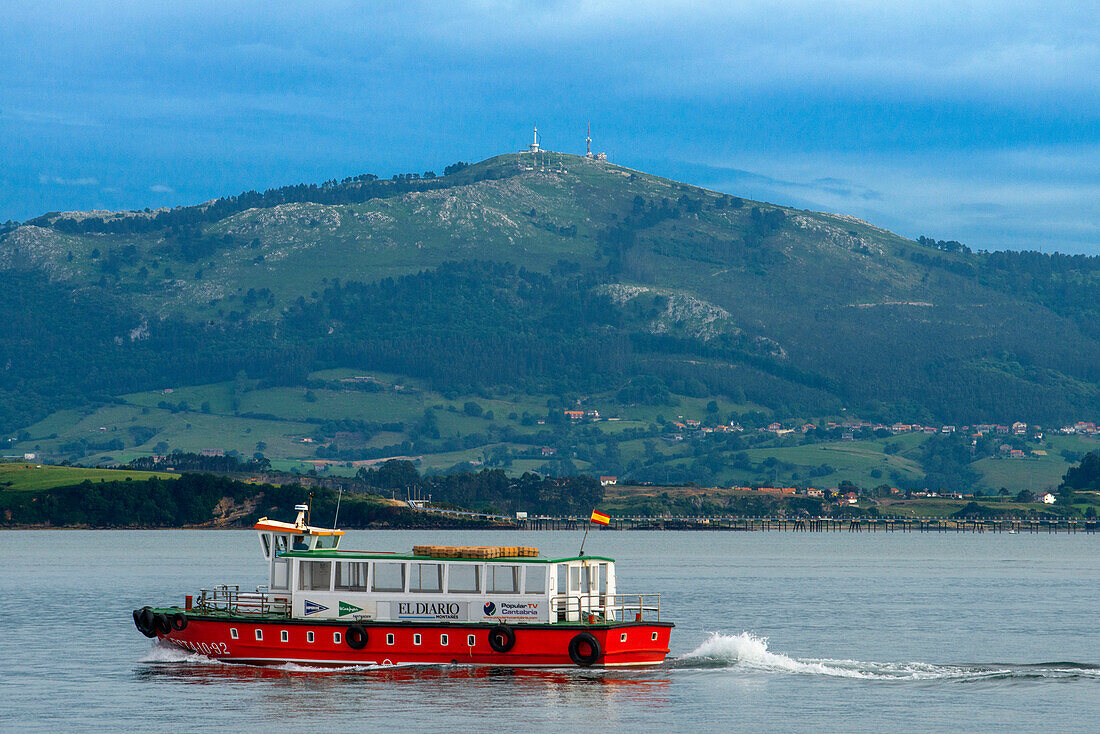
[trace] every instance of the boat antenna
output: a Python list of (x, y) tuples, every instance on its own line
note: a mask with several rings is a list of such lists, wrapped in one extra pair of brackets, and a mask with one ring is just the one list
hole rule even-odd
[(340, 502), (342, 497), (342, 492), (343, 488), (342, 485), (339, 489), (338, 497), (338, 501), (334, 517), (333, 530), (337, 530), (337, 523), (340, 506)]

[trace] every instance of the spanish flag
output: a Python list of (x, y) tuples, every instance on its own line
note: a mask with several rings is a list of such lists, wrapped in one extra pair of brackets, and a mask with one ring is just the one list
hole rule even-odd
[(603, 525), (609, 525), (611, 519), (609, 515), (594, 510), (591, 515), (590, 522)]

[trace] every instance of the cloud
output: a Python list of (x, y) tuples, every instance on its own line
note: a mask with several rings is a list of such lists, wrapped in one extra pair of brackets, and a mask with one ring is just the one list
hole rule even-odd
[(69, 113), (49, 112), (38, 110), (16, 109), (0, 110), (0, 120), (8, 118), (36, 125), (55, 125), (71, 127), (94, 127), (100, 124), (80, 112)]
[[(753, 198), (854, 214), (912, 237), (922, 233), (981, 247), (1055, 245), (1100, 252), (1096, 190), (1100, 183), (1100, 31), (1093, 2), (1013, 0), (923, 0), (919, 3), (885, 3), (866, 0), (742, 0), (736, 3), (702, 3), (683, 0), (452, 0), (416, 0), (368, 7), (351, 0), (318, 0), (308, 5), (207, 0), (168, 5), (132, 0), (59, 0), (55, 3), (0, 2), (0, 24), (8, 31), (0, 48), (0, 99), (18, 100), (19, 108), (0, 109), (0, 150), (6, 151), (5, 170), (20, 172), (25, 188), (0, 179), (1, 219), (81, 206), (143, 207), (177, 187), (200, 200), (238, 191), (365, 172), (423, 170), (519, 148), (536, 120), (549, 148), (582, 152), (584, 123), (591, 119), (598, 146), (617, 162)], [(149, 170), (174, 182), (92, 197), (90, 179), (140, 180)], [(42, 168), (84, 171), (85, 179), (46, 176), (34, 187), (34, 176)]]
[(71, 186), (79, 187), (88, 186), (96, 186), (99, 182), (97, 178), (88, 176), (75, 178), (67, 178), (56, 176), (52, 176), (44, 174), (39, 174), (39, 183), (46, 185)]

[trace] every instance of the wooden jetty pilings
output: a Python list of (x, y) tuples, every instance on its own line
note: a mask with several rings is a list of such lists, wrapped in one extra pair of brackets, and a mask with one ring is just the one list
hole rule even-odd
[[(1070, 519), (1017, 520), (932, 518), (842, 518), (820, 517), (786, 518), (780, 517), (690, 516), (623, 516), (613, 517), (610, 525), (599, 530), (680, 530), (764, 532), (830, 532), (869, 533), (873, 532), (928, 533), (1008, 533), (1012, 534), (1059, 533), (1100, 533), (1100, 521)], [(537, 516), (515, 521), (522, 529), (539, 530), (582, 530), (589, 518)]]

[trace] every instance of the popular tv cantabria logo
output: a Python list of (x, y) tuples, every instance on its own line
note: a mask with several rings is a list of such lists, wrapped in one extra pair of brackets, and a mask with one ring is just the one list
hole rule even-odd
[(490, 616), (494, 615), (496, 611), (496, 604), (491, 601), (484, 604), (483, 610), (485, 615)]

